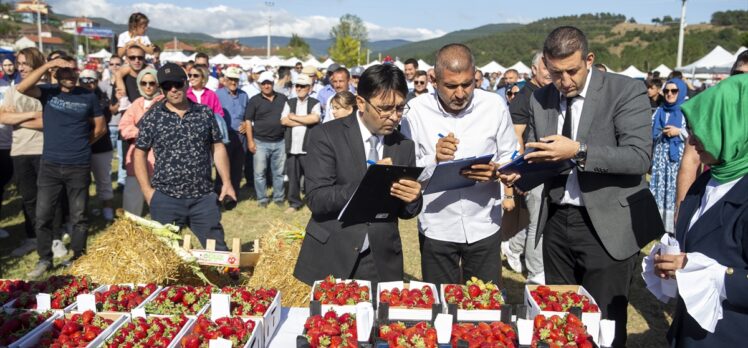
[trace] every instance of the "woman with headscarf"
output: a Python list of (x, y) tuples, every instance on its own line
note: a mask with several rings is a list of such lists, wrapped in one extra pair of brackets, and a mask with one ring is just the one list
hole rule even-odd
[[(146, 112), (149, 109), (163, 98), (157, 79), (157, 71), (152, 68), (146, 68), (139, 73), (136, 79), (137, 84), (141, 97), (135, 100), (123, 115), (119, 125), (120, 136), (129, 143), (125, 157), (125, 166), (127, 174), (125, 186), (123, 193), (123, 210), (139, 216), (143, 216), (144, 197), (137, 180), (135, 176), (133, 160), (133, 156), (135, 147), (132, 144), (137, 138), (139, 131), (137, 125), (140, 120)], [(147, 159), (149, 176), (153, 176), (153, 167), (155, 159), (153, 151), (149, 151)]]
[(744, 347), (748, 323), (748, 120), (748, 74), (731, 77), (697, 95), (681, 107), (690, 130), (689, 143), (694, 146), (702, 162), (710, 166), (692, 185), (680, 207), (676, 229), (676, 238), (682, 253), (671, 255), (655, 255), (655, 274), (662, 278), (675, 278), (677, 284), (678, 302), (668, 338), (672, 347)]
[(687, 92), (687, 85), (681, 80), (676, 78), (667, 81), (663, 89), (665, 101), (655, 112), (653, 116), (652, 134), (654, 146), (652, 172), (650, 183), (650, 189), (654, 196), (664, 223), (666, 232), (672, 233), (674, 229), (674, 219), (677, 175), (684, 147), (684, 142), (688, 135), (685, 125), (685, 120), (681, 112), (681, 105), (685, 100)]
[(0, 54), (0, 62), (2, 65), (2, 77), (0, 80), (0, 87), (16, 85), (21, 81), (21, 77), (16, 68), (15, 63), (15, 57), (11, 54)]

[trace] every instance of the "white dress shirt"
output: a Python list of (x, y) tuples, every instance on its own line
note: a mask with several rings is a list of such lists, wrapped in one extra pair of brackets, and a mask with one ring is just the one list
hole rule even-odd
[[(583, 206), (585, 205), (582, 197), (578, 179), (578, 172), (576, 167), (574, 167), (567, 178), (564, 195), (560, 204), (567, 204), (577, 206)], [(572, 114), (572, 140), (576, 140), (577, 136), (578, 128), (583, 108), (585, 99), (589, 86), (592, 73), (590, 70), (587, 75), (585, 86), (579, 94), (579, 95), (573, 98), (571, 110)], [(560, 93), (560, 112), (557, 125), (557, 134), (561, 135), (567, 107), (567, 99)]]
[[(363, 143), (364, 147), (364, 157), (368, 159), (369, 152), (371, 148), (371, 146), (368, 140), (373, 134), (370, 132), (363, 122), (361, 112), (359, 111), (356, 116), (355, 116), (358, 122)], [(376, 147), (378, 157), (377, 161), (381, 160), (383, 155), (383, 136), (378, 134), (378, 141)], [(360, 254), (368, 249), (369, 245), (368, 234), (367, 234), (361, 248)]]
[[(307, 154), (303, 149), (303, 140), (308, 128), (305, 124), (301, 126), (294, 126), (291, 130), (291, 143), (290, 154)], [(303, 100), (297, 98), (296, 110), (294, 110), (294, 114), (298, 116), (307, 116), (309, 96)], [(287, 118), (290, 113), (291, 113), (288, 101), (284, 106), (280, 119)], [(312, 114), (320, 115), (320, 106), (318, 102), (312, 109)]]
[[(513, 151), (517, 149), (517, 141), (508, 109), (505, 103), (497, 94), (475, 89), (471, 103), (455, 116), (446, 112), (439, 101), (437, 94), (423, 95), (413, 99), (409, 103), (410, 108), (402, 123), (402, 131), (405, 136), (412, 139), (415, 143), (417, 165), (425, 168), (419, 180), (426, 186), (436, 166), (435, 149), (440, 134), (446, 135), (452, 132), (459, 141), (455, 155), (456, 159), (489, 154), (494, 154), (493, 161), (501, 163), (509, 162)], [(432, 239), (449, 242), (462, 243), (473, 243), (492, 235), (499, 230), (502, 215), (501, 198), (502, 188), (497, 180), (459, 189), (427, 194), (423, 196), (423, 208), (418, 218), (419, 232)]]

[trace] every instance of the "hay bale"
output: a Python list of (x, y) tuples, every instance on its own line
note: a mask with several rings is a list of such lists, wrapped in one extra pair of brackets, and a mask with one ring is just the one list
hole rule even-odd
[(291, 225), (277, 220), (260, 238), (260, 244), (262, 248), (262, 253), (251, 277), (246, 285), (253, 288), (268, 287), (279, 289), (282, 294), (281, 298), (283, 307), (301, 307), (308, 306), (308, 299), (310, 287), (293, 276), (293, 267), (296, 263), (303, 238), (303, 227)]
[(153, 283), (165, 285), (172, 284), (203, 284), (194, 274), (192, 266), (180, 258), (175, 252), (148, 229), (126, 218), (118, 218), (112, 225), (105, 230), (88, 246), (86, 254), (74, 262), (67, 272), (77, 276), (88, 276), (95, 282), (105, 284), (132, 283)]

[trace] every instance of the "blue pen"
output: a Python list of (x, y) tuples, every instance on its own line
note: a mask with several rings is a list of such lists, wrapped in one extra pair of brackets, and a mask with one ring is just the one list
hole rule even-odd
[(375, 165), (376, 163), (375, 161), (371, 160), (367, 160), (366, 163), (370, 165)]
[(512, 155), (511, 158), (511, 160), (514, 160), (518, 154), (519, 153), (518, 150), (515, 150)]
[(438, 133), (438, 137), (441, 138), (445, 137), (446, 136), (441, 133)]

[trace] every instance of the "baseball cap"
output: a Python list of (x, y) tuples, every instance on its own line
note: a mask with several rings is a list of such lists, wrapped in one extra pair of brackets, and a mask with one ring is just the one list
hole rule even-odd
[(315, 67), (311, 66), (304, 66), (302, 70), (302, 74), (308, 75), (315, 74), (316, 76), (317, 70)]
[(183, 82), (187, 80), (187, 77), (184, 71), (181, 67), (174, 63), (168, 63), (163, 65), (158, 69), (157, 74), (157, 79), (162, 86), (166, 82)]
[(364, 68), (360, 66), (359, 66), (352, 68), (350, 71), (351, 76), (360, 76), (363, 74), (364, 70)]
[(311, 79), (308, 75), (302, 74), (298, 74), (294, 80), (293, 79), (293, 84), (296, 85), (309, 85), (313, 84)]
[(253, 75), (254, 74), (259, 74), (265, 71), (267, 69), (263, 66), (259, 65), (258, 66), (254, 66), (251, 71)]
[(243, 71), (240, 68), (236, 67), (229, 67), (223, 71), (224, 76), (228, 78), (232, 78), (237, 79), (241, 77)]
[(262, 83), (267, 81), (274, 82), (274, 76), (272, 72), (268, 71), (265, 71), (261, 73), (258, 79), (258, 83)]
[(96, 71), (89, 69), (85, 69), (79, 74), (79, 78), (85, 78), (98, 79), (98, 75), (96, 72)]
[(327, 71), (328, 73), (332, 73), (333, 72), (339, 68), (340, 68), (340, 65), (336, 63), (335, 63), (328, 65)]

